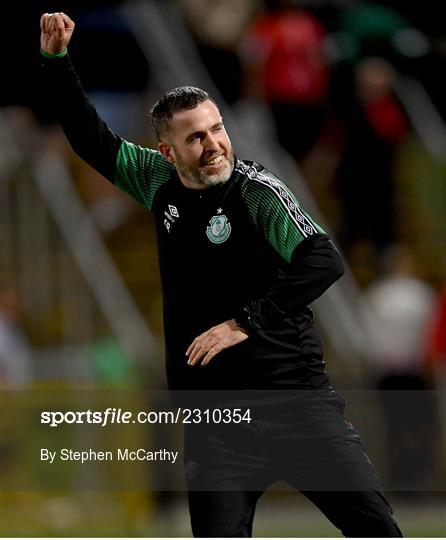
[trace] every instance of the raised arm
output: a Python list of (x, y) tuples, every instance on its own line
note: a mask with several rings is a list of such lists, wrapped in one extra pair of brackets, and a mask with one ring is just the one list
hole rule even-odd
[(42, 79), (45, 101), (50, 109), (55, 112), (58, 121), (62, 127), (74, 151), (91, 166), (121, 189), (125, 191), (146, 207), (151, 209), (157, 189), (168, 180), (173, 168), (157, 151), (139, 146), (124, 140), (110, 129), (100, 117), (85, 92), (68, 54), (67, 49), (74, 30), (74, 22), (64, 13), (45, 14), (41, 18), (41, 27)]
[(76, 24), (64, 13), (42, 14), (40, 22), (41, 32), (41, 44), (44, 98), (49, 108), (53, 110), (75, 152), (83, 159), (110, 181), (114, 182), (116, 159), (123, 140), (108, 128), (106, 124), (99, 116), (87, 96), (75, 71), (68, 54), (67, 47), (71, 39)]

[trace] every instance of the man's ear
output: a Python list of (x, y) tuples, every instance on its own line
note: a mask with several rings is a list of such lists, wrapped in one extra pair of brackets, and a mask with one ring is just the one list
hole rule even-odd
[(173, 164), (175, 164), (175, 154), (173, 148), (168, 144), (164, 142), (159, 142), (158, 146), (158, 150), (166, 160)]

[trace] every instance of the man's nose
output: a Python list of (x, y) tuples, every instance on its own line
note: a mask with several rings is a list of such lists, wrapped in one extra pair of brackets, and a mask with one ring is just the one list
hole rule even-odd
[(209, 151), (214, 151), (219, 149), (219, 145), (215, 137), (210, 133), (208, 133), (205, 140), (205, 149)]

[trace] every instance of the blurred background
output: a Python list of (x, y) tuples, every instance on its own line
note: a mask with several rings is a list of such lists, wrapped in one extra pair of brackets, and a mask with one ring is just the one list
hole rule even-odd
[[(74, 155), (39, 94), (39, 18), (43, 12), (65, 11), (77, 24), (69, 51), (89, 96), (110, 127), (129, 140), (151, 147), (157, 144), (148, 119), (149, 106), (167, 89), (188, 84), (203, 87), (219, 102), (237, 156), (259, 161), (287, 182), (305, 208), (328, 230), (343, 253), (349, 271), (314, 307), (324, 340), (328, 370), (339, 391), (362, 390), (368, 399), (353, 399), (347, 411), (360, 431), (381, 474), (405, 536), (446, 536), (446, 519), (446, 149), (446, 30), (440, 2), (328, 0), (235, 0), (49, 1), (9, 2), (4, 12), (1, 109), (1, 216), (0, 309), (1, 335), (0, 376), (3, 390), (39, 391), (45, 394), (74, 389), (129, 390), (144, 402), (148, 390), (163, 388), (162, 305), (153, 221), (146, 211), (117, 190)], [(74, 486), (64, 491), (6, 491), (2, 497), (1, 532), (8, 536), (191, 536), (184, 493), (164, 491), (85, 491)], [(261, 498), (253, 532), (258, 536), (340, 536), (337, 530), (301, 496), (280, 486)], [(21, 453), (33, 436), (33, 428), (3, 422), (0, 454), (4, 475), (35, 474)]]

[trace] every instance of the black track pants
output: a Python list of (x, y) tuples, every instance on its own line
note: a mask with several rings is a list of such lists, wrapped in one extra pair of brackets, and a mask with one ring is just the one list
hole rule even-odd
[[(379, 492), (327, 492), (323, 493), (309, 492), (304, 493), (346, 537), (401, 537), (402, 535), (393, 517), (391, 509), (384, 497)], [(193, 536), (198, 537), (251, 537), (255, 507), (261, 492), (195, 492), (191, 491), (189, 495), (189, 506)], [(299, 532), (299, 522), (295, 523), (296, 537)]]
[[(264, 491), (276, 481), (284, 481), (301, 492), (320, 509), (323, 513), (346, 537), (398, 537), (402, 536), (392, 514), (392, 510), (383, 495), (380, 477), (366, 453), (358, 434), (344, 416), (345, 401), (334, 390), (323, 394), (254, 407), (252, 411), (253, 422), (248, 424), (202, 425), (188, 426), (185, 433), (185, 471), (189, 494), (189, 502), (193, 534), (200, 537), (251, 537), (256, 502)], [(296, 522), (296, 535), (299, 526)]]

